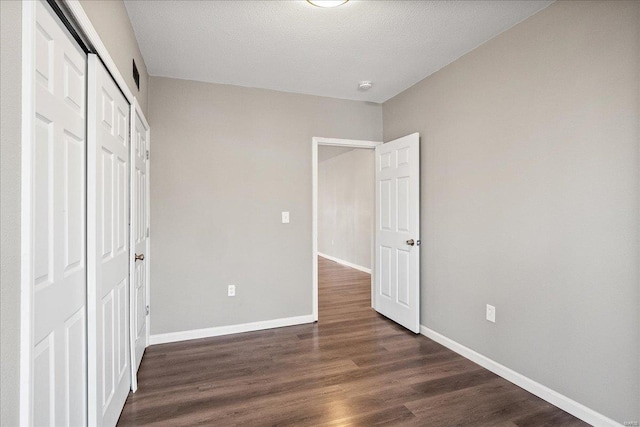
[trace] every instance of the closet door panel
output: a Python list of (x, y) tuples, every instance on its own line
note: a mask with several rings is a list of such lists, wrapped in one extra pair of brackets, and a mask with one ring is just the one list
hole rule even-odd
[(130, 201), (129, 186), (129, 104), (96, 55), (89, 55), (89, 83), (88, 87), (89, 125), (89, 194), (89, 286), (88, 290), (89, 318), (89, 424), (112, 427), (117, 422), (131, 385), (129, 336), (129, 205)]
[(34, 425), (86, 425), (86, 383), (86, 285), (86, 185), (86, 107), (85, 102), (87, 57), (48, 5), (38, 0), (35, 6), (34, 62), (35, 94), (34, 140), (31, 152), (32, 178), (31, 194), (33, 242), (33, 283), (33, 347), (32, 351), (33, 395), (31, 418)]

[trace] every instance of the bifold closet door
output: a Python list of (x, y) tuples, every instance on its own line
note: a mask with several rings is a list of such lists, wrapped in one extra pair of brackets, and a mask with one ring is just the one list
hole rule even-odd
[(87, 301), (88, 307), (88, 377), (89, 425), (104, 426), (115, 426), (131, 386), (131, 377), (129, 339), (129, 199), (129, 116), (130, 106), (118, 87), (97, 56), (90, 54), (88, 60), (88, 203), (88, 273), (89, 281)]
[(31, 157), (28, 161), (31, 169), (27, 184), (30, 188), (31, 243), (32, 313), (31, 383), (28, 422), (33, 425), (81, 426), (86, 424), (86, 269), (85, 222), (86, 218), (85, 175), (86, 123), (85, 118), (86, 56), (48, 5), (39, 1), (34, 4), (35, 22), (33, 38), (34, 78), (34, 106), (35, 112), (32, 144), (29, 149)]

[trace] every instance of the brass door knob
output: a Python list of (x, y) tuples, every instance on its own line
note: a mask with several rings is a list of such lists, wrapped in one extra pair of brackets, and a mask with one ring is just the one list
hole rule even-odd
[(410, 239), (406, 241), (406, 244), (410, 246), (414, 246), (415, 244), (415, 243), (414, 239)]
[(144, 259), (144, 254), (135, 254), (135, 261), (139, 261), (137, 260), (143, 261)]

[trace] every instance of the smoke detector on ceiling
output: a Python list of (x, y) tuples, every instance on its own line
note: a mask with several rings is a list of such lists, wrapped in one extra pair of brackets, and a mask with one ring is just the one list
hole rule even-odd
[(362, 91), (366, 91), (370, 89), (373, 85), (374, 84), (370, 81), (361, 81), (358, 86), (358, 89)]

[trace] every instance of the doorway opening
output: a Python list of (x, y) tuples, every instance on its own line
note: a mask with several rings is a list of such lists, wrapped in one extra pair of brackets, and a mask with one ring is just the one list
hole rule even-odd
[[(357, 229), (350, 220), (335, 225), (333, 232), (338, 234), (341, 229), (350, 229), (352, 235), (368, 233), (369, 241), (368, 248), (363, 249), (357, 249), (343, 242), (338, 244), (339, 248), (337, 252), (332, 251), (328, 248), (336, 248), (336, 236), (324, 235), (321, 242), (318, 233), (320, 222), (327, 219), (321, 217), (319, 198), (319, 160), (325, 160), (330, 161), (332, 156), (348, 155), (351, 150), (360, 149), (366, 149), (371, 152), (370, 165), (374, 165), (373, 149), (383, 142), (313, 137), (312, 142), (312, 191), (313, 207), (312, 236), (313, 312), (313, 320), (318, 322), (318, 256), (332, 260), (359, 270), (371, 273), (371, 302), (373, 306), (373, 286), (374, 280), (373, 255), (373, 227), (369, 226), (370, 230)], [(372, 198), (370, 207), (371, 223), (372, 226), (374, 218), (374, 199)], [(335, 255), (349, 253), (348, 257), (356, 261), (351, 261)], [(372, 174), (370, 183), (372, 188), (371, 196), (375, 195), (373, 191), (375, 180)], [(361, 264), (368, 264), (363, 260), (369, 260), (368, 267)], [(354, 157), (360, 153), (353, 153)], [(334, 254), (327, 253), (325, 252), (334, 252)], [(348, 195), (344, 194), (343, 199)]]

